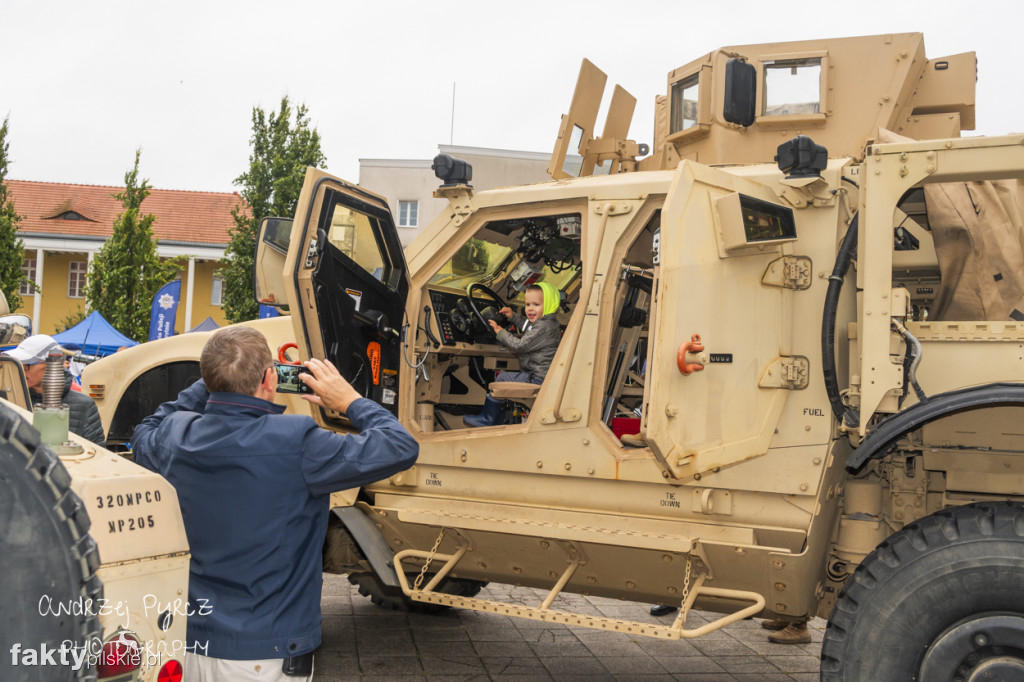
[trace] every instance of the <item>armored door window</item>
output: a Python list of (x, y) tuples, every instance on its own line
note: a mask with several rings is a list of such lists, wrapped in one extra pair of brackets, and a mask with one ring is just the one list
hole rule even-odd
[(818, 57), (810, 58), (777, 60), (764, 62), (764, 115), (771, 116), (802, 114), (816, 114), (821, 112), (821, 85), (822, 59)]
[(384, 265), (385, 261), (372, 223), (373, 219), (366, 215), (344, 205), (338, 204), (332, 207), (331, 219), (329, 224), (328, 241), (342, 253), (379, 281), (385, 281)]
[(699, 73), (672, 84), (671, 89), (671, 117), (670, 134), (686, 130), (697, 124), (698, 108)]

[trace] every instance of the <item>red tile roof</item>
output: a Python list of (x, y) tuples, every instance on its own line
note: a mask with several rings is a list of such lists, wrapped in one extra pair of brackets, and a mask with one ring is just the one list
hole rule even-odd
[[(110, 237), (116, 216), (123, 211), (122, 204), (112, 196), (122, 191), (124, 187), (112, 187), (15, 180), (6, 180), (17, 213), (22, 216), (19, 233), (31, 234), (73, 235), (87, 237)], [(141, 212), (154, 214), (156, 218), (153, 229), (158, 241), (182, 242), (209, 245), (224, 245), (229, 241), (228, 229), (234, 224), (230, 209), (244, 203), (238, 193), (222, 193), (153, 189), (141, 206)], [(72, 210), (86, 219), (70, 220), (56, 217)]]

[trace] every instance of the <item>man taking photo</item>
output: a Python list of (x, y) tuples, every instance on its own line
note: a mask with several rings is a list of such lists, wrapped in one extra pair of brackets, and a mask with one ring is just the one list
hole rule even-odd
[(328, 521), (329, 493), (378, 481), (408, 468), (417, 460), (418, 444), (389, 411), (360, 396), (330, 363), (314, 359), (303, 363), (310, 374), (299, 375), (315, 393), (306, 400), (346, 414), (360, 433), (346, 436), (319, 428), (310, 416), (283, 414), (285, 407), (273, 403), (277, 377), (266, 338), (258, 331), (241, 325), (218, 330), (205, 345), (200, 360), (202, 379), (180, 393), (176, 401), (165, 403), (137, 427), (131, 440), (136, 462), (163, 475), (176, 489), (192, 554), (189, 591), (190, 615), (187, 628), (188, 643), (196, 652), (186, 654), (185, 678), (194, 682), (218, 680), (285, 680), (312, 679), (312, 652), (321, 642), (322, 549)]

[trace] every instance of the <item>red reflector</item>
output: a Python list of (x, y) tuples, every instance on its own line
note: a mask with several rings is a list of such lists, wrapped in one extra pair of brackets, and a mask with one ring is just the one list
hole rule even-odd
[(132, 672), (138, 669), (141, 665), (142, 650), (138, 640), (126, 632), (120, 632), (116, 639), (112, 639), (103, 645), (101, 656), (97, 664), (97, 672), (100, 679)]
[(170, 660), (161, 667), (158, 676), (158, 682), (181, 682), (183, 675), (182, 665), (177, 660)]

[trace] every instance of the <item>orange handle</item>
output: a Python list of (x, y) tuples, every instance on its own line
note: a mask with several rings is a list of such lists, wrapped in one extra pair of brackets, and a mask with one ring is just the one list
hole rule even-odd
[(278, 350), (278, 361), (283, 364), (298, 365), (302, 363), (298, 362), (293, 362), (289, 360), (286, 354), (286, 351), (293, 348), (297, 350), (297, 344), (294, 342), (288, 342), (280, 346)]
[(700, 371), (704, 369), (704, 365), (700, 363), (686, 363), (686, 353), (705, 351), (699, 334), (693, 334), (690, 341), (681, 344), (677, 353), (677, 365), (680, 372), (684, 375), (688, 375), (696, 371)]

